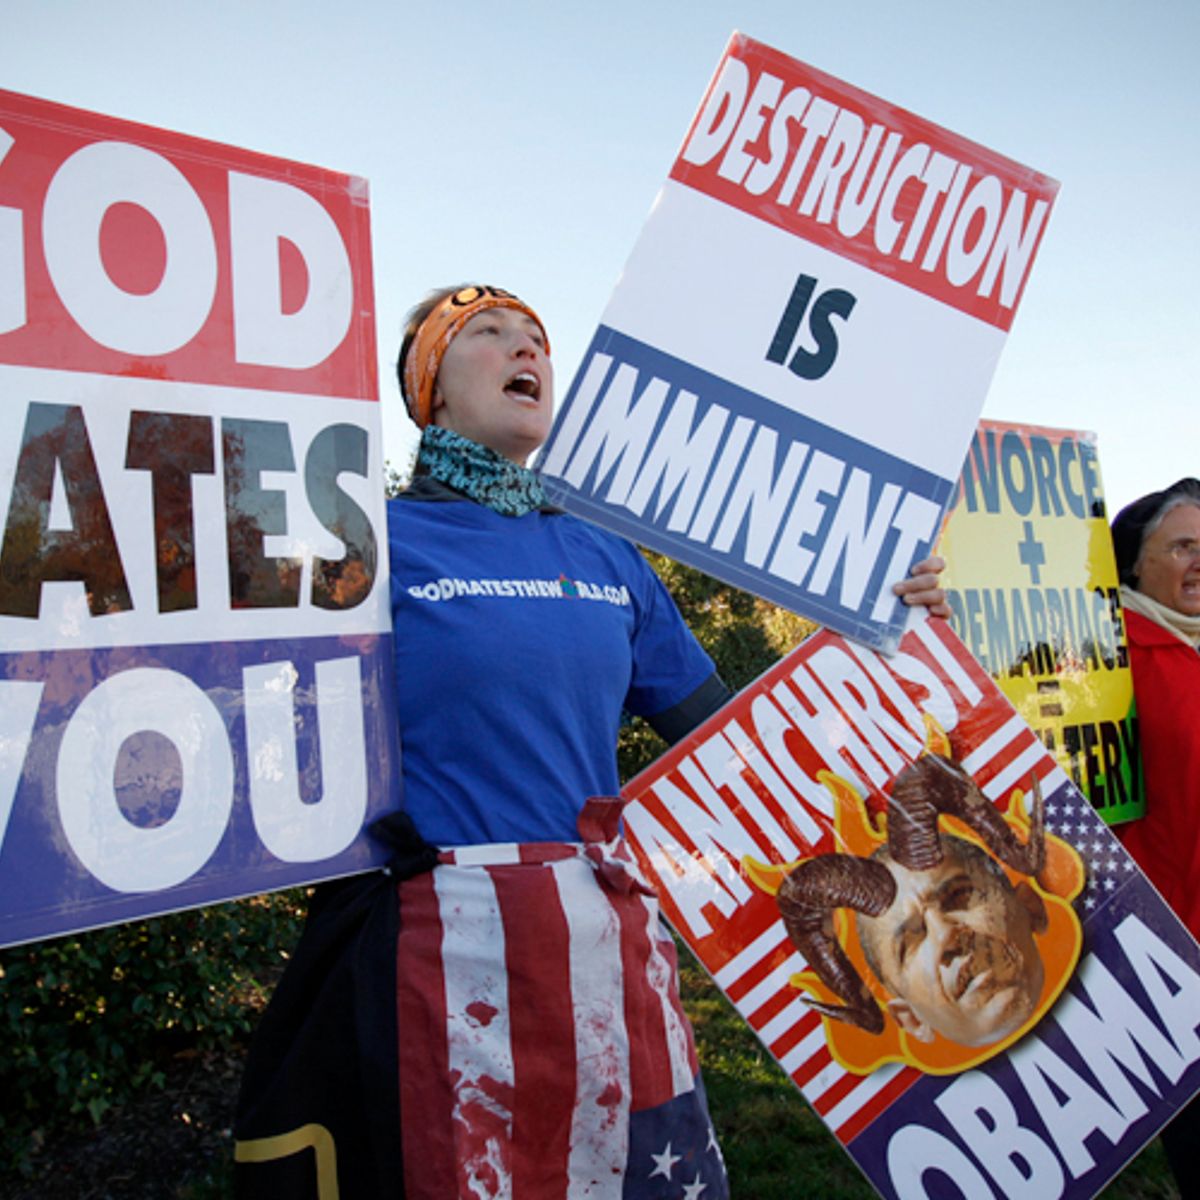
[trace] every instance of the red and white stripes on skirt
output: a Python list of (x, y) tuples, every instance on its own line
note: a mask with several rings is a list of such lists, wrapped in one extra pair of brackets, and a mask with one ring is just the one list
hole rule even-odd
[(679, 1001), (675, 947), (659, 919), (657, 902), (617, 839), (599, 840), (614, 831), (617, 809), (601, 810), (591, 801), (580, 826), (589, 840), (581, 844), (489, 845), (444, 852), (435, 871), (401, 883), (397, 968), (400, 1086), (406, 1192), (409, 1200), (586, 1197), (604, 1200), (622, 1197), (628, 1163), (630, 1116), (695, 1090), (698, 1069), (691, 1031)]

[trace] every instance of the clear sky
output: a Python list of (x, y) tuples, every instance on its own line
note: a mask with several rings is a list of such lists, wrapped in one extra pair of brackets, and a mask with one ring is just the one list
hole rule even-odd
[(738, 3), (608, 0), (604, 3), (354, 0), (4, 0), (0, 5), (0, 87), (363, 176), (370, 180), (387, 454), (399, 460), (407, 444), (389, 364), (406, 309), (433, 285), (478, 278), (516, 290), (540, 310), (553, 339), (562, 396), (732, 30), (736, 29), (1062, 181), (1063, 186), (985, 407), (985, 416), (1095, 431), (1111, 507), (1200, 470), (1200, 219), (1196, 218), (1200, 176), (1200, 5), (1193, 0), (839, 0), (766, 0)]

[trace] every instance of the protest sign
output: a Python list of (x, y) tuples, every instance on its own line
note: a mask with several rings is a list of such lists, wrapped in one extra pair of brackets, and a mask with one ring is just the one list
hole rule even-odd
[(0, 943), (19, 942), (363, 869), (377, 856), (361, 833), (366, 822), (396, 803), (398, 793), (366, 185), (358, 179), (0, 91), (0, 401), (5, 417), (0, 466)]
[(932, 545), (1046, 224), (1058, 184), (987, 149), (735, 33), (604, 314), (537, 465), (553, 497), (567, 509), (878, 648), (895, 647), (906, 612), (889, 590)]
[(885, 657), (824, 630), (802, 644), (626, 787), (625, 822), (638, 861), (660, 893), (667, 917), (882, 1196), (916, 1200), (936, 1196), (1093, 1197), (1200, 1086), (1200, 949), (1093, 810), (945, 623), (918, 616), (894, 656)]
[(1106, 514), (1094, 434), (984, 420), (975, 433), (938, 547), (948, 564), (941, 579), (953, 612), (952, 627), (1100, 814), (1110, 824), (1138, 817), (1144, 810), (1133, 691), (1114, 554)]

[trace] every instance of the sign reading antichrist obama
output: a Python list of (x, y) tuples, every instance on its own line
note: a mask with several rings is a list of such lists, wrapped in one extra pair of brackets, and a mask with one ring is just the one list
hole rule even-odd
[(606, 309), (537, 465), (557, 502), (578, 514), (879, 648), (895, 648), (905, 614), (889, 589), (933, 544), (1058, 189), (1055, 181), (739, 34), (734, 35)]
[(0, 399), (6, 426), (0, 452), (0, 943), (19, 942), (363, 869), (377, 857), (361, 831), (396, 800), (398, 792), (366, 185), (358, 179), (0, 91)]
[(894, 1200), (1001, 1197), (1081, 1200), (1095, 1195), (1200, 1088), (1200, 948), (1073, 783), (945, 622), (917, 615), (894, 655), (884, 656), (825, 630), (808, 639), (625, 787), (628, 840), (676, 929), (882, 1196)]

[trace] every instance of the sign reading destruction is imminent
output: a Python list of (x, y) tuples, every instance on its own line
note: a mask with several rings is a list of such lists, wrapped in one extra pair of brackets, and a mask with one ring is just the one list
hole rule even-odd
[(917, 617), (893, 656), (885, 657), (827, 631), (811, 637), (626, 787), (625, 827), (640, 864), (660, 892), (665, 914), (883, 1197), (913, 1200), (941, 1197), (1092, 1197), (1200, 1087), (1200, 949), (1091, 807), (945, 622)]
[(0, 944), (33, 939), (363, 869), (376, 857), (361, 832), (367, 821), (396, 802), (397, 782), (366, 186), (360, 180), (0, 91), (0, 399), (6, 426), (0, 449)]
[(951, 625), (1106, 821), (1114, 824), (1140, 815), (1144, 810), (1133, 691), (1115, 561), (1104, 502), (1093, 433), (984, 421), (973, 440), (938, 548), (949, 564), (942, 578), (953, 613)]
[(1056, 195), (1056, 182), (741, 35), (734, 35), (596, 332), (538, 465), (556, 500), (582, 516), (880, 648), (895, 647), (906, 613), (889, 589), (933, 543)]

